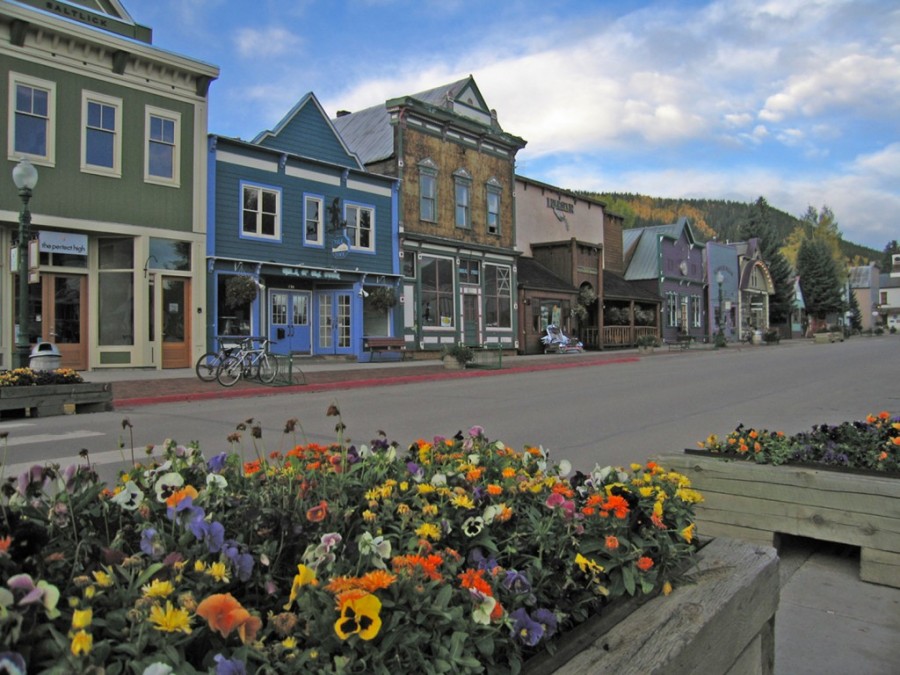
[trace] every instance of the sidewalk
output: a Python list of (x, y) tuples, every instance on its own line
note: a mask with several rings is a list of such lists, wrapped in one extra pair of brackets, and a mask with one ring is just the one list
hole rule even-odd
[[(860, 582), (858, 574), (858, 549), (810, 540), (788, 539), (780, 551), (781, 598), (775, 625), (775, 675), (827, 675), (833, 673), (859, 673), (863, 675), (894, 675), (900, 671), (900, 589)], [(294, 366), (302, 372), (305, 383), (273, 387), (242, 381), (230, 388), (200, 381), (192, 369), (170, 370), (100, 370), (83, 373), (85, 381), (113, 383), (114, 402), (119, 409), (179, 401), (267, 395), (295, 392), (383, 386), (451, 378), (496, 376), (550, 369), (579, 368), (616, 363), (634, 363), (645, 357), (634, 350), (503, 357), (503, 370), (471, 369), (460, 371), (445, 370), (439, 360), (409, 360), (401, 362), (368, 363), (310, 358), (297, 359)], [(685, 352), (669, 352), (661, 348), (651, 358), (678, 358)]]

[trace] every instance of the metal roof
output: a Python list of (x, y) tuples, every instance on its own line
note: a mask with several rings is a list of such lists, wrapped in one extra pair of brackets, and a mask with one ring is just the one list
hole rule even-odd
[(678, 240), (686, 229), (689, 244), (694, 244), (694, 237), (686, 217), (680, 217), (677, 222), (672, 224), (628, 229), (623, 231), (623, 252), (626, 265), (625, 280), (655, 279), (659, 276), (658, 242), (660, 235)]

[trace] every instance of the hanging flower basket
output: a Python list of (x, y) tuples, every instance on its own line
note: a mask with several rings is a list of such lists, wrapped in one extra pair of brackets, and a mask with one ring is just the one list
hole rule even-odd
[(226, 306), (231, 309), (243, 307), (253, 302), (256, 298), (258, 294), (258, 286), (256, 280), (247, 275), (236, 275), (231, 277), (226, 281), (225, 286), (226, 295), (225, 302)]
[(378, 311), (386, 311), (394, 307), (397, 303), (397, 299), (396, 294), (393, 288), (388, 286), (377, 286), (368, 291), (367, 303), (374, 309)]

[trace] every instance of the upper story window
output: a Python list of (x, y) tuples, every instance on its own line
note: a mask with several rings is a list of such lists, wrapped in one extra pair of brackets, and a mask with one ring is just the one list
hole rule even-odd
[(420, 210), (420, 219), (424, 221), (437, 222), (437, 167), (429, 158), (419, 163), (419, 188)]
[(304, 198), (304, 243), (307, 245), (322, 246), (324, 242), (323, 209), (324, 201), (322, 197), (306, 195)]
[(488, 234), (500, 235), (500, 210), (502, 186), (495, 178), (491, 178), (486, 185), (486, 229)]
[(355, 204), (347, 203), (345, 210), (347, 235), (350, 240), (351, 248), (369, 251), (374, 251), (374, 223), (375, 213), (372, 207)]
[(470, 229), (471, 227), (471, 192), (472, 180), (470, 175), (465, 169), (461, 169), (453, 173), (455, 189), (455, 221), (456, 227)]
[(9, 94), (10, 106), (8, 132), (8, 152), (10, 160), (25, 157), (39, 163), (51, 164), (55, 162), (55, 109), (56, 87), (55, 83), (10, 72), (10, 87)]
[(242, 182), (242, 214), (241, 237), (281, 241), (281, 192), (277, 189)]
[(121, 176), (121, 120), (122, 100), (90, 92), (82, 92), (82, 149), (81, 170), (93, 173), (117, 176)]
[(180, 155), (179, 139), (180, 135), (180, 114), (170, 111), (147, 107), (146, 112), (145, 132), (146, 136), (145, 181), (178, 187), (180, 179), (179, 173)]

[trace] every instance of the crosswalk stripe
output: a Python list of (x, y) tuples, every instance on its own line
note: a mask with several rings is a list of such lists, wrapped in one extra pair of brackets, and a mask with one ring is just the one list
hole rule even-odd
[(82, 430), (77, 430), (58, 434), (38, 434), (26, 436), (18, 436), (10, 435), (4, 442), (10, 447), (37, 443), (52, 442), (62, 442), (73, 439), (100, 436), (106, 435), (101, 432)]

